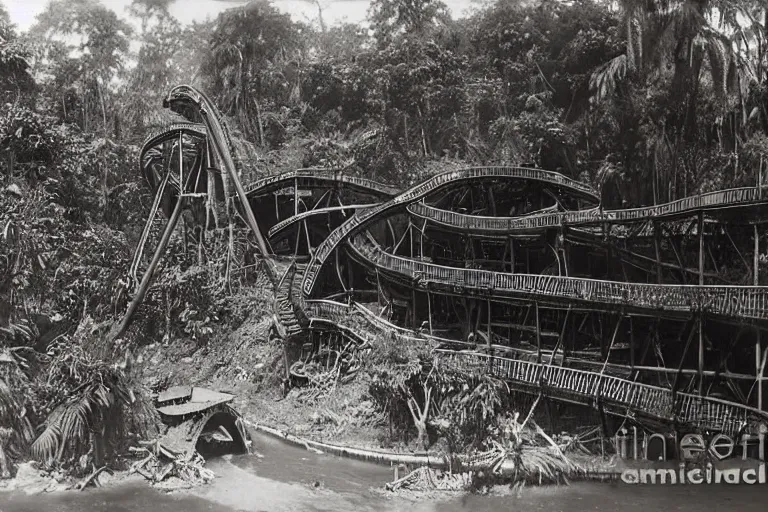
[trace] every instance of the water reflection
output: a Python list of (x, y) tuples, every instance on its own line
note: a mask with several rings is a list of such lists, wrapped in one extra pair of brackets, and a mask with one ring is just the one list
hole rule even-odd
[(209, 511), (332, 512), (468, 512), (516, 511), (537, 512), (576, 512), (613, 511), (642, 512), (664, 510), (685, 512), (716, 511), (763, 512), (768, 498), (768, 485), (713, 486), (632, 486), (620, 484), (576, 484), (566, 487), (527, 488), (518, 496), (471, 496), (457, 497), (435, 493), (425, 497), (396, 496), (379, 491), (392, 476), (390, 468), (312, 452), (260, 435), (254, 435), (254, 445), (257, 455), (240, 456), (210, 461), (209, 466), (218, 476), (213, 484), (195, 489), (194, 495), (182, 494), (169, 495), (154, 490), (140, 482), (112, 488), (31, 497), (20, 493), (0, 494), (0, 512), (77, 512), (85, 510), (111, 512), (205, 512)]

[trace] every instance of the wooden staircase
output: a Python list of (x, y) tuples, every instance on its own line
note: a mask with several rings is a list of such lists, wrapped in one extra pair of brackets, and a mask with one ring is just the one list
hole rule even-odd
[(309, 325), (309, 321), (300, 304), (294, 299), (301, 296), (298, 287), (301, 282), (301, 278), (306, 268), (306, 264), (293, 261), (287, 269), (277, 286), (275, 297), (275, 315), (282, 326), (285, 330), (287, 337), (295, 336), (299, 334)]

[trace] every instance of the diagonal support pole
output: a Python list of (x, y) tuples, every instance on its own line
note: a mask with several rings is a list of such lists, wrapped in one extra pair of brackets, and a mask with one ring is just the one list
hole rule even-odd
[(116, 340), (125, 333), (136, 310), (141, 302), (143, 301), (160, 260), (166, 249), (176, 226), (185, 202), (185, 198), (180, 196), (168, 221), (160, 241), (156, 248), (151, 262), (143, 277), (138, 289), (127, 310), (118, 328), (114, 334), (110, 336), (111, 340)]

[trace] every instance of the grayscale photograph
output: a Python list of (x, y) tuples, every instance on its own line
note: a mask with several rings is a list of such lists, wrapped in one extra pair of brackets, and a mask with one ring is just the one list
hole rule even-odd
[(766, 0), (0, 0), (0, 512), (702, 512), (764, 512), (768, 506), (768, 9)]

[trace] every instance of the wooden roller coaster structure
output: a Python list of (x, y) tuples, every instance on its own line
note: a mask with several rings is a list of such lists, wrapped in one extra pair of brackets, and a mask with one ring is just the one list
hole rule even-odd
[[(184, 208), (192, 211), (184, 218), (202, 230), (221, 229), (224, 216), (245, 225), (275, 289), (274, 327), (281, 338), (302, 340), (305, 351), (293, 359), (305, 362), (320, 345), (314, 333), (334, 333), (358, 347), (370, 347), (386, 336), (412, 343), (437, 342), (436, 356), (470, 371), (492, 373), (520, 391), (546, 395), (554, 400), (591, 406), (619, 418), (670, 425), (677, 430), (722, 432), (730, 435), (751, 431), (768, 420), (764, 398), (767, 351), (762, 342), (768, 323), (768, 287), (761, 282), (761, 241), (768, 214), (768, 201), (758, 177), (757, 186), (704, 193), (663, 204), (615, 210), (602, 209), (597, 190), (554, 171), (507, 166), (477, 167), (443, 172), (403, 190), (340, 170), (301, 169), (242, 184), (229, 133), (210, 99), (190, 86), (179, 86), (169, 93), (166, 105), (189, 120), (148, 137), (141, 152), (140, 167), (156, 197), (132, 265), (133, 301), (114, 336), (122, 335), (145, 292)], [(169, 218), (140, 281), (138, 276), (150, 230), (159, 211)]]

